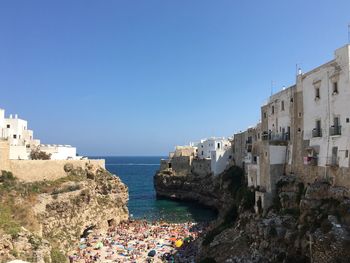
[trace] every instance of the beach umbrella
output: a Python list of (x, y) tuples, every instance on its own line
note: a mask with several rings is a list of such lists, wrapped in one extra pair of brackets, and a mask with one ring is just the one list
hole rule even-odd
[(99, 249), (103, 247), (103, 243), (102, 242), (98, 242), (95, 246), (95, 248)]
[(80, 244), (79, 247), (81, 249), (85, 249), (87, 246), (84, 244)]
[(173, 242), (175, 242), (177, 239), (175, 237), (171, 237), (169, 240)]
[(148, 256), (150, 257), (154, 257), (156, 253), (156, 251), (155, 250), (151, 250), (150, 252), (149, 250)]
[(179, 248), (183, 245), (183, 241), (180, 239), (176, 241), (175, 244), (176, 247)]

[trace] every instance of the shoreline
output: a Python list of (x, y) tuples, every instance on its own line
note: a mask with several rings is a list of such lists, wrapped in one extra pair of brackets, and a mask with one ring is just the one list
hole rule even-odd
[(177, 262), (177, 260), (186, 260), (186, 262), (195, 262), (196, 255), (195, 242), (209, 226), (209, 222), (200, 222), (172, 223), (161, 221), (156, 221), (150, 222), (138, 219), (136, 220), (130, 220), (123, 222), (116, 226), (110, 227), (107, 232), (97, 230), (91, 231), (87, 238), (82, 238), (76, 244), (76, 249), (68, 253), (69, 257), (69, 262), (80, 263), (105, 262)]

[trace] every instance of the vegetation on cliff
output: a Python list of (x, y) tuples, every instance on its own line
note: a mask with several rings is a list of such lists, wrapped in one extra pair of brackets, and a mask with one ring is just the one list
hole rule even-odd
[(105, 228), (112, 222), (117, 223), (128, 218), (128, 211), (126, 206), (128, 198), (128, 189), (119, 178), (100, 168), (89, 165), (84, 168), (74, 167), (69, 162), (64, 168), (68, 176), (53, 181), (23, 182), (16, 179), (10, 172), (2, 171), (0, 178), (0, 252), (0, 262), (16, 258), (26, 259), (32, 262), (65, 262), (66, 258), (63, 252), (73, 245), (83, 232), (85, 227), (95, 226)]

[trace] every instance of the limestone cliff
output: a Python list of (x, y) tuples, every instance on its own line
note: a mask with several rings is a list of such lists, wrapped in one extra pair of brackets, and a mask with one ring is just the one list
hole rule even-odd
[[(0, 208), (7, 209), (11, 215), (11, 229), (4, 229), (7, 224), (2, 224), (0, 218), (0, 232), (3, 227), (0, 242), (0, 262), (6, 259), (19, 258), (23, 259), (30, 258), (32, 262), (51, 262), (52, 254), (63, 254), (83, 235), (85, 230), (94, 228), (105, 229), (110, 225), (115, 224), (128, 219), (127, 203), (128, 199), (128, 188), (122, 183), (120, 179), (101, 168), (87, 163), (86, 168), (76, 167), (68, 163), (64, 166), (67, 176), (54, 181), (45, 181), (29, 183), (23, 183), (13, 179), (3, 181), (1, 185), (1, 199)], [(28, 244), (26, 252), (22, 253), (23, 249), (19, 249), (18, 240), (22, 235), (22, 246), (27, 238), (23, 238), (23, 235), (32, 236), (39, 240), (34, 247)], [(45, 250), (46, 253), (37, 254), (36, 250)], [(43, 249), (41, 244), (48, 244), (48, 249)], [(25, 211), (22, 216), (16, 214), (21, 210)], [(23, 225), (27, 231), (26, 235), (22, 233)]]
[[(158, 171), (154, 177), (154, 186), (158, 197), (163, 197), (173, 199), (188, 201), (195, 201), (201, 204), (212, 208), (218, 211), (220, 216), (230, 207), (234, 200), (230, 190), (232, 186), (231, 180), (227, 180), (228, 175), (235, 172), (235, 168), (231, 168), (223, 174), (216, 176), (209, 175), (205, 176), (199, 176), (195, 174), (189, 173), (185, 175), (176, 173), (175, 171), (170, 169)], [(238, 177), (237, 176), (238, 184), (242, 178)]]
[(277, 191), (273, 206), (265, 214), (256, 214), (254, 210), (255, 200), (251, 200), (253, 189), (247, 188), (237, 168), (231, 168), (217, 178), (197, 178), (193, 175), (180, 176), (168, 169), (157, 173), (154, 178), (155, 186), (158, 195), (165, 197), (193, 200), (222, 210), (220, 218), (212, 224), (206, 234), (197, 240), (199, 251), (198, 262), (302, 262), (316, 262), (323, 263), (350, 262), (350, 257), (350, 192), (347, 188), (333, 187), (327, 182), (316, 182), (312, 184), (304, 185), (296, 176), (282, 176), (277, 184)]

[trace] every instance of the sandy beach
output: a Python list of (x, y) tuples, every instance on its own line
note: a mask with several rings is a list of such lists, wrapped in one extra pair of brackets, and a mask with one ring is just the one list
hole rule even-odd
[(190, 222), (184, 223), (149, 222), (141, 220), (122, 222), (120, 225), (110, 228), (107, 233), (103, 233), (91, 230), (87, 237), (80, 239), (75, 250), (69, 253), (69, 261), (73, 263), (108, 262), (194, 262), (196, 250), (193, 247), (193, 242), (204, 230), (208, 225), (204, 223), (192, 223)]

